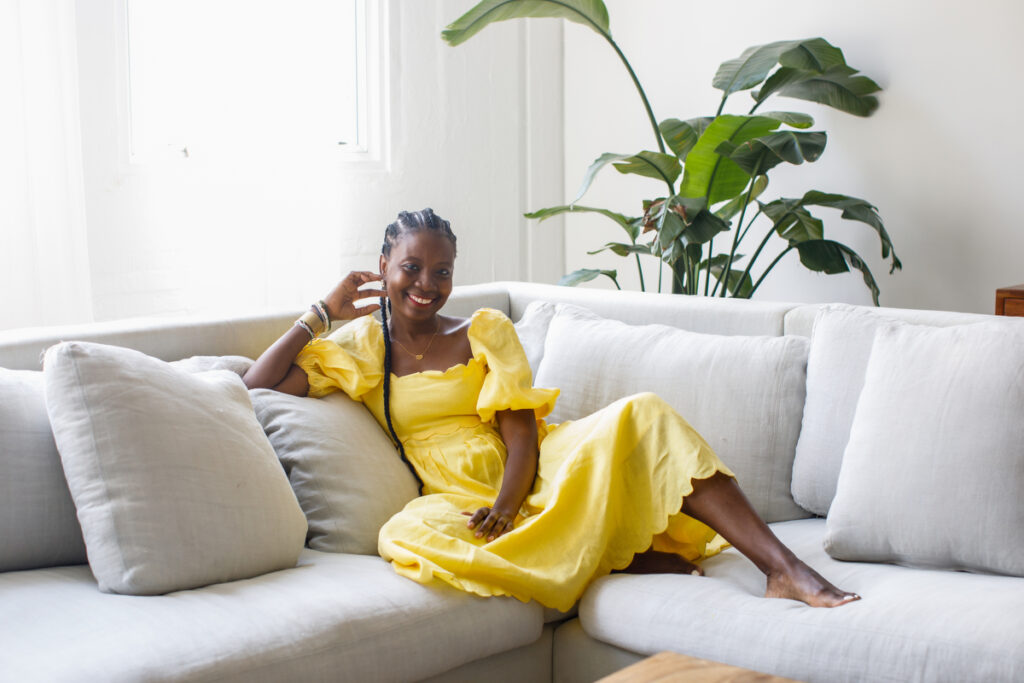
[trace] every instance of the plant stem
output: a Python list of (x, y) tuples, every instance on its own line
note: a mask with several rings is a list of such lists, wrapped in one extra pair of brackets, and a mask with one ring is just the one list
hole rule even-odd
[[(753, 175), (741, 210), (729, 255), (723, 272), (727, 283), (735, 254), (741, 238), (740, 232), (745, 217), (745, 213), (750, 202), (756, 181), (756, 175)], [(723, 288), (722, 298), (726, 296), (728, 289), (728, 285)]]
[(638, 271), (640, 286), (641, 291), (646, 291), (643, 272), (640, 259), (639, 258), (639, 254), (634, 253), (634, 258), (635, 258)]
[[(666, 153), (666, 151), (660, 130), (648, 99), (632, 67), (619, 47), (609, 34), (598, 29), (613, 48), (626, 68), (641, 98), (654, 133), (656, 137), (656, 142), (661, 153)], [(674, 187), (671, 193), (674, 194)]]
[(745, 237), (752, 225), (763, 212), (763, 211), (760, 207), (747, 225), (743, 230), (742, 234), (739, 238), (741, 242)]
[(776, 264), (790, 251), (796, 247), (790, 245), (782, 252), (777, 256), (759, 278), (752, 288), (748, 298), (752, 298), (761, 283)]
[(704, 296), (709, 296), (709, 290), (711, 274), (711, 262), (714, 252), (713, 248), (714, 236), (708, 241), (708, 257), (706, 262), (705, 277)]
[[(773, 223), (773, 224), (750, 259), (740, 279), (740, 283), (748, 276), (753, 265), (766, 245), (768, 241), (775, 232), (775, 226), (779, 223)], [(753, 289), (750, 294), (753, 295)], [(789, 214), (784, 214), (784, 217)]]

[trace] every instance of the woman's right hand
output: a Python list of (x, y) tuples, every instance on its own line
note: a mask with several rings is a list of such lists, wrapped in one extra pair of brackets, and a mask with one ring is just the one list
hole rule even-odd
[(383, 280), (381, 275), (367, 271), (353, 271), (336, 285), (324, 300), (328, 314), (332, 322), (338, 320), (350, 320), (379, 310), (379, 304), (374, 304), (363, 306), (355, 306), (355, 302), (364, 299), (385, 297), (387, 292), (378, 288), (360, 289), (365, 283)]

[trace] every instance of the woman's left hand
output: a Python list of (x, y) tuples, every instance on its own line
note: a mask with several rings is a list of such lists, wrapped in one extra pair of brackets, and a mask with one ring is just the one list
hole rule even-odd
[(512, 530), (513, 530), (516, 516), (515, 512), (502, 511), (494, 507), (481, 507), (473, 513), (463, 511), (462, 515), (471, 516), (466, 526), (471, 529), (476, 529), (475, 536), (479, 538), (486, 536), (487, 541), (491, 541)]

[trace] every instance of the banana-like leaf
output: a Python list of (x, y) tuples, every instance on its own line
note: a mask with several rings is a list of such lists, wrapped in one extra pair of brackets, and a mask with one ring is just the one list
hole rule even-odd
[(662, 121), (659, 125), (659, 131), (669, 147), (681, 161), (685, 161), (687, 156), (703, 132), (714, 119), (714, 117), (700, 117), (684, 121), (672, 118)]
[(559, 285), (566, 286), (576, 286), (585, 282), (591, 281), (603, 275), (611, 279), (617, 288), (621, 289), (617, 280), (617, 270), (583, 269), (579, 269), (563, 276), (558, 282)]
[(642, 151), (619, 161), (613, 162), (614, 167), (622, 174), (633, 174), (665, 181), (671, 188), (681, 172), (679, 161), (675, 156), (651, 151)]
[(796, 46), (780, 55), (779, 60), (780, 65), (799, 69), (806, 71), (812, 71), (822, 73), (836, 66), (846, 65), (845, 59), (841, 49), (834, 47), (821, 37), (802, 41)]
[(517, 18), (546, 17), (563, 18), (589, 27), (605, 37), (610, 39), (610, 29), (607, 9), (601, 0), (483, 0), (442, 31), (442, 38), (452, 46), (461, 44), (490, 24), (495, 22)]
[(586, 172), (576, 195), (570, 204), (575, 204), (586, 193), (597, 174), (603, 167), (610, 163), (627, 159), (633, 156), (628, 154), (604, 153), (591, 163)]
[(841, 50), (832, 46), (822, 38), (807, 39), (782, 41), (747, 48), (738, 58), (722, 63), (715, 75), (712, 86), (723, 91), (725, 97), (735, 92), (751, 88), (763, 81), (777, 64), (804, 71), (822, 72), (837, 65), (846, 65)]
[(808, 269), (829, 274), (848, 272), (851, 267), (860, 271), (864, 282), (871, 292), (874, 304), (879, 306), (879, 298), (880, 290), (869, 268), (862, 258), (853, 250), (845, 245), (835, 241), (822, 239), (791, 243), (792, 246), (798, 250), (801, 263)]
[(840, 209), (842, 218), (867, 224), (878, 233), (881, 244), (881, 254), (883, 258), (889, 258), (891, 252), (890, 274), (902, 268), (902, 264), (896, 255), (891, 240), (875, 207), (865, 200), (840, 194), (825, 193), (813, 190), (806, 193), (801, 201), (803, 205), (812, 205)]
[(775, 119), (793, 128), (804, 129), (811, 127), (815, 121), (810, 115), (798, 112), (770, 111), (772, 112), (762, 112), (758, 116)]
[(628, 244), (622, 243), (610, 242), (598, 249), (586, 252), (590, 255), (597, 254), (604, 251), (609, 250), (619, 256), (625, 257), (631, 254), (636, 254), (651, 255), (651, 249), (649, 245), (645, 244)]
[(743, 210), (744, 205), (754, 202), (767, 188), (769, 181), (767, 175), (760, 175), (754, 181), (754, 185), (748, 199), (747, 193), (743, 192), (738, 195), (716, 211), (714, 214), (728, 222)]
[(777, 119), (761, 116), (719, 115), (705, 130), (687, 156), (682, 183), (679, 194), (688, 197), (706, 197), (709, 206), (733, 198), (745, 189), (751, 177), (734, 162), (719, 155), (716, 150), (722, 143), (727, 141), (737, 145), (748, 140), (763, 136), (779, 128), (781, 122)]
[(836, 66), (824, 73), (818, 74), (785, 67), (781, 68), (769, 78), (762, 89), (753, 93), (754, 98), (759, 104), (773, 94), (820, 103), (850, 114), (865, 117), (870, 115), (878, 108), (878, 99), (872, 94), (881, 90), (880, 86), (868, 77), (855, 75), (857, 71), (846, 66)]
[(778, 41), (771, 43), (747, 48), (739, 57), (722, 63), (719, 67), (713, 79), (712, 85), (727, 96), (735, 92), (751, 88), (761, 82), (776, 65), (782, 54), (798, 46), (800, 41)]
[(565, 213), (597, 213), (611, 219), (623, 228), (634, 242), (639, 235), (642, 223), (640, 219), (627, 217), (621, 214), (600, 208), (575, 205), (563, 205), (538, 210), (534, 212), (524, 214), (524, 217), (542, 221), (557, 215)]
[(813, 240), (822, 240), (824, 231), (823, 222), (810, 214), (803, 206), (801, 199), (789, 199), (783, 198), (761, 206), (763, 213), (773, 221), (773, 229), (782, 237), (792, 243)]
[(788, 131), (779, 131), (736, 145), (730, 142), (724, 142), (716, 149), (717, 153), (727, 157), (752, 177), (765, 174), (770, 169), (783, 162), (799, 165), (805, 161), (812, 162), (816, 161), (824, 150), (828, 138), (824, 132), (796, 132)]

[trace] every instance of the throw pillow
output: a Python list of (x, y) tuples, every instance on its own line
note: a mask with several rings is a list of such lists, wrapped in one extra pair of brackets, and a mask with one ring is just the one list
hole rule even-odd
[(89, 563), (102, 591), (132, 594), (155, 594), (247, 577), (294, 566), (305, 539), (306, 523), (286, 477), (253, 412), (246, 388), (236, 373), (222, 370), (191, 374), (137, 351), (94, 343), (67, 342), (48, 349), (44, 367), (47, 411), (69, 488), (83, 532)]
[(698, 430), (735, 474), (758, 513), (769, 522), (807, 517), (807, 513), (794, 503), (790, 491), (792, 461), (803, 409), (808, 339), (801, 337), (737, 336), (696, 333), (660, 325), (635, 326), (599, 317), (585, 309), (562, 304), (550, 324), (536, 385), (562, 389), (550, 422), (581, 418), (620, 398), (646, 390), (658, 394)]
[(877, 330), (838, 481), (837, 492), (827, 519), (826, 550), (836, 559), (893, 562), (901, 564), (1024, 575), (1024, 509), (1020, 496), (1024, 486), (1024, 324), (1018, 321), (996, 321), (941, 329), (894, 323)]
[(86, 552), (72, 499), (69, 493), (46, 411), (43, 373), (36, 371), (17, 371), (0, 368), (0, 571), (22, 570), (43, 567), (86, 563)]
[(339, 391), (320, 399), (290, 396), (268, 389), (257, 389), (250, 392), (256, 414), (283, 465), (308, 522), (308, 546), (316, 550), (376, 555), (379, 528), (418, 494), (417, 483), (386, 434), (364, 406)]
[(536, 378), (544, 352), (544, 346), (547, 333), (550, 322), (556, 313), (558, 305), (541, 300), (536, 300), (527, 305), (520, 319), (513, 324), (526, 354), (533, 376)]

